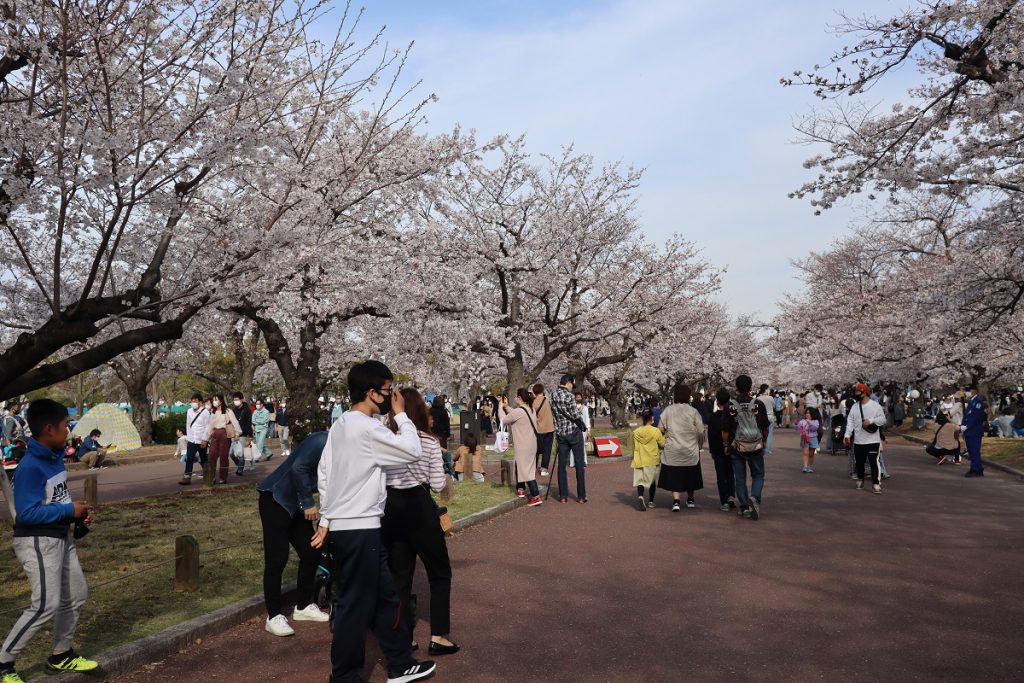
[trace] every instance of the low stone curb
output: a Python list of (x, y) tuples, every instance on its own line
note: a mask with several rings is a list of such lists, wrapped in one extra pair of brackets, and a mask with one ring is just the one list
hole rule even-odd
[[(1024, 481), (1024, 471), (1019, 470), (1010, 466), (983, 458), (982, 461), (984, 465), (1011, 475), (1023, 481)], [(901, 438), (924, 445), (928, 445), (932, 442), (921, 437), (904, 434), (900, 434)]]
[[(107, 651), (96, 657), (102, 668), (102, 676), (86, 674), (49, 674), (38, 677), (33, 680), (67, 683), (80, 683), (106, 681), (140, 669), (145, 665), (174, 654), (196, 643), (198, 639), (219, 633), (262, 614), (265, 608), (263, 595), (260, 593), (202, 616), (197, 617), (154, 634)], [(454, 523), (451, 533), (457, 533), (511, 511), (526, 504), (526, 499), (515, 498), (462, 518)], [(289, 598), (296, 586), (293, 582), (283, 587), (284, 596)]]

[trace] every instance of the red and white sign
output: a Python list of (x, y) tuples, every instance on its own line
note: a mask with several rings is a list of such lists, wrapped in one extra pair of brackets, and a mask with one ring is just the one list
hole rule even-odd
[(595, 437), (594, 440), (598, 457), (610, 457), (621, 456), (622, 452), (620, 442), (617, 437)]

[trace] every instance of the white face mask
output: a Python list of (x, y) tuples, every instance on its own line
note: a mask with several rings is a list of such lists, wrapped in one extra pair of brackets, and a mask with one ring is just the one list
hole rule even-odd
[(235, 399), (234, 404), (236, 407), (240, 407), (242, 403), (242, 401), (240, 400), (236, 400)]
[(211, 402), (214, 407), (219, 407), (220, 403), (220, 402), (215, 400), (215, 401)]
[(199, 403), (195, 402), (194, 401), (191, 405), (192, 409), (194, 410), (198, 410), (199, 408)]

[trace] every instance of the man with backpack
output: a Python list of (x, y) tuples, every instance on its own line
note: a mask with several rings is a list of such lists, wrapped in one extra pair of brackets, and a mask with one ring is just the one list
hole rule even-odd
[[(764, 479), (764, 455), (770, 424), (765, 404), (751, 395), (753, 383), (752, 378), (746, 375), (739, 375), (735, 382), (737, 397), (730, 401), (728, 416), (723, 420), (722, 438), (731, 456), (734, 473), (736, 493), (740, 506), (738, 513), (741, 517), (756, 520), (760, 518)], [(746, 483), (748, 466), (751, 474), (751, 487), (748, 495)]]

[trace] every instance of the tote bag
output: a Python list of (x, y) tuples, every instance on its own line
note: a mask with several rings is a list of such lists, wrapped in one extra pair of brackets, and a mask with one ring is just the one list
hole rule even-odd
[(509, 448), (510, 442), (509, 433), (506, 427), (503, 424), (496, 433), (495, 445), (494, 448), (497, 453), (505, 453)]

